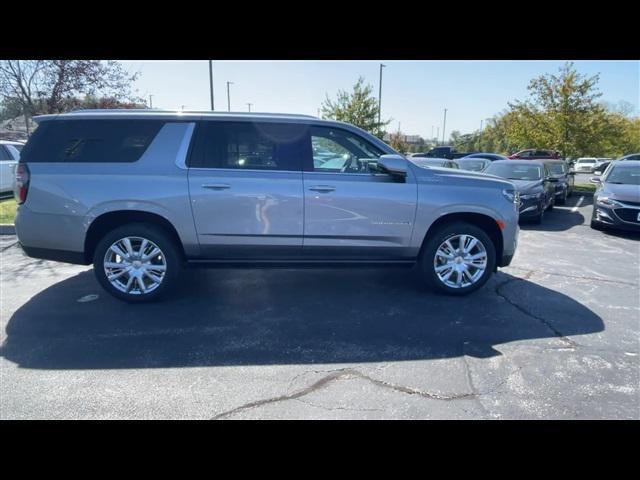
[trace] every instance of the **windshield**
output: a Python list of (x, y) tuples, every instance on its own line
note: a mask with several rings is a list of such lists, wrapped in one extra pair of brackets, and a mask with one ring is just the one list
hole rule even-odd
[(414, 160), (414, 163), (419, 166), (428, 166), (443, 167), (445, 163), (448, 160), (430, 159), (417, 159), (419, 160)]
[(604, 182), (619, 184), (640, 185), (640, 169), (636, 167), (626, 167), (617, 165), (613, 167), (609, 172)]
[(596, 163), (595, 159), (580, 159), (576, 162), (579, 163), (584, 163), (589, 164)]
[(564, 164), (557, 163), (551, 163), (547, 165), (552, 174), (558, 175), (562, 175), (566, 172), (566, 168)]
[(496, 175), (507, 179), (520, 180), (540, 180), (542, 177), (542, 167), (535, 165), (522, 165), (515, 162), (513, 164), (509, 163), (491, 163), (485, 171), (485, 173)]
[(466, 159), (458, 159), (458, 163), (461, 169), (473, 171), (482, 171), (485, 167), (488, 162), (484, 160)]

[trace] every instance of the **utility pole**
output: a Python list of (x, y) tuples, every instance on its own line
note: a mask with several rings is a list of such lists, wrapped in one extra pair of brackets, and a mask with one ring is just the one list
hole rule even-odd
[(248, 112), (251, 112), (251, 107), (252, 103), (247, 103), (248, 108)]
[(227, 81), (227, 89), (228, 105), (228, 109), (229, 113), (231, 111), (230, 106), (230, 85), (234, 83), (234, 82)]
[(437, 127), (437, 131), (435, 139), (436, 139), (436, 146), (437, 146), (439, 142), (438, 143), (439, 133), (439, 127)]
[(214, 97), (213, 76), (213, 67), (212, 60), (209, 60), (209, 74), (210, 90), (210, 94), (211, 110), (213, 111), (215, 110), (214, 103)]
[(317, 117), (320, 118), (320, 108), (318, 108), (317, 111)]
[(442, 141), (444, 145), (445, 139), (446, 119), (447, 109), (445, 107), (444, 112), (443, 129)]
[(379, 74), (379, 86), (378, 117), (378, 124), (380, 124), (381, 120), (381, 101), (382, 81), (382, 69), (387, 66), (381, 63), (380, 65)]
[(151, 93), (149, 96), (149, 108), (153, 108), (152, 99), (153, 95)]

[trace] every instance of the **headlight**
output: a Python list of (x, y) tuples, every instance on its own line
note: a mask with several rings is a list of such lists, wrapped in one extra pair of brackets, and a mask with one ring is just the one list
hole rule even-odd
[(542, 193), (543, 192), (537, 192), (539, 193), (531, 194), (524, 194), (519, 197), (524, 200), (541, 198), (540, 197)]
[(615, 200), (611, 199), (607, 197), (597, 197), (596, 202), (596, 204), (601, 206), (608, 207), (623, 207), (623, 205), (619, 202)]
[(502, 192), (503, 196), (511, 203), (518, 204), (519, 202), (520, 197), (518, 193), (515, 189), (506, 189), (502, 190)]

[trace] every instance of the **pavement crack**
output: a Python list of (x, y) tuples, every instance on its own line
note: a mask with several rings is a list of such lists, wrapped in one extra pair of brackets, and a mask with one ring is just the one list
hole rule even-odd
[(603, 282), (625, 285), (630, 286), (638, 286), (638, 284), (636, 283), (627, 282), (598, 277), (571, 275), (560, 273), (541, 270), (529, 270), (519, 267), (508, 267), (511, 269), (523, 271), (528, 272), (531, 276), (531, 274), (536, 273), (567, 278), (583, 280)]
[[(376, 386), (409, 395), (416, 395), (426, 399), (444, 401), (452, 401), (473, 398), (478, 395), (475, 393), (465, 393), (446, 395), (427, 392), (373, 378), (357, 370), (350, 368), (345, 368), (332, 371), (307, 387), (298, 390), (292, 393), (268, 398), (247, 403), (214, 416), (212, 419), (221, 419), (242, 411), (257, 408), (266, 405), (291, 400), (297, 400), (309, 394), (322, 389), (330, 384), (338, 381), (359, 378), (368, 381)], [(300, 377), (303, 373), (296, 377)]]
[(514, 282), (519, 281), (529, 280), (532, 275), (537, 272), (530, 270), (522, 277), (513, 277), (497, 285), (494, 290), (496, 294), (522, 313), (538, 321), (548, 328), (560, 341), (573, 348), (577, 348), (579, 344), (567, 337), (546, 319), (535, 314), (515, 301), (511, 299), (501, 291), (507, 285)]
[(17, 239), (16, 241), (12, 243), (1, 248), (0, 247), (0, 252), (3, 252), (14, 246), (18, 244), (18, 243)]

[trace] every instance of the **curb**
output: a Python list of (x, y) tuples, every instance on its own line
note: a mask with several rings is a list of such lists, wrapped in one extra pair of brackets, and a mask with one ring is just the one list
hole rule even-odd
[(0, 235), (14, 235), (16, 234), (15, 230), (15, 226), (12, 224), (0, 224)]

